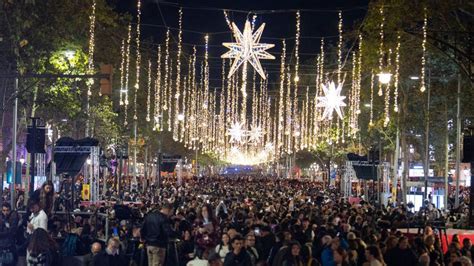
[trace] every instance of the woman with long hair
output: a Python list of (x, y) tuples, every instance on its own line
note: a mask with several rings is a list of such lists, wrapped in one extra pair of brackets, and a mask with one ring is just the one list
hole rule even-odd
[(223, 233), (221, 237), (221, 239), (220, 244), (217, 245), (215, 249), (215, 251), (220, 257), (223, 263), (225, 257), (230, 250), (230, 238), (228, 234), (227, 233)]
[(55, 261), (57, 252), (56, 244), (52, 238), (48, 235), (47, 231), (41, 228), (37, 228), (33, 233), (31, 237), (30, 242), (27, 248), (27, 253), (26, 260), (28, 266), (45, 266), (56, 265), (57, 261)]
[(46, 181), (42, 186), (40, 189), (35, 190), (31, 198), (36, 199), (40, 204), (41, 209), (49, 216), (51, 213), (53, 208), (54, 196), (55, 195), (54, 188), (52, 181)]
[(295, 241), (290, 244), (286, 255), (282, 263), (283, 266), (302, 266), (304, 265), (302, 257), (300, 253), (301, 251), (301, 245), (297, 242)]

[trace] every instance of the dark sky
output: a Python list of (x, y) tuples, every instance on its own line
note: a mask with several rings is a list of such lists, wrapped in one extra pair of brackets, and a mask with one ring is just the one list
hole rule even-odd
[[(326, 42), (335, 44), (337, 40), (338, 9), (343, 11), (344, 31), (349, 31), (362, 21), (367, 11), (368, 0), (306, 0), (223, 0), (209, 1), (187, 0), (182, 1), (142, 0), (142, 37), (147, 38), (153, 38), (155, 43), (164, 43), (165, 26), (173, 28), (178, 28), (178, 7), (183, 7), (183, 41), (185, 45), (185, 51), (190, 52), (193, 44), (197, 45), (199, 55), (204, 55), (204, 33), (210, 33), (210, 45), (209, 50), (211, 63), (211, 77), (220, 72), (220, 55), (228, 50), (221, 46), (224, 41), (232, 41), (232, 36), (224, 17), (222, 9), (229, 9), (229, 17), (241, 30), (248, 15), (251, 20), (252, 14), (248, 11), (255, 11), (257, 15), (256, 26), (266, 23), (261, 42), (274, 43), (275, 47), (268, 51), (275, 56), (277, 60), (261, 62), (265, 69), (271, 75), (279, 71), (279, 59), (281, 52), (281, 39), (287, 38), (287, 51), (292, 53), (294, 46), (294, 40), (296, 25), (296, 10), (301, 10), (301, 21), (300, 62), (304, 62), (315, 57), (319, 52), (320, 38), (325, 37)], [(117, 6), (118, 11), (136, 15), (136, 0), (119, 0)], [(171, 30), (175, 40), (177, 40), (177, 30)], [(302, 63), (301, 69), (307, 67)]]

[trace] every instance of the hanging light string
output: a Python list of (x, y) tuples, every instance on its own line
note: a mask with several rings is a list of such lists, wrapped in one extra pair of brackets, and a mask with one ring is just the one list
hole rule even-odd
[(423, 31), (422, 51), (421, 70), (421, 74), (420, 91), (423, 92), (426, 90), (425, 81), (425, 76), (426, 56), (426, 52), (427, 32), (427, 25), (428, 21), (427, 16), (427, 11), (425, 6), (424, 10), (424, 14)]
[[(90, 17), (89, 37), (88, 56), (88, 70), (89, 74), (92, 74), (94, 69), (94, 62), (95, 40), (95, 32), (96, 10), (96, 0), (93, 0), (92, 7), (92, 11)], [(91, 88), (92, 84), (93, 86), (94, 80), (90, 79), (88, 84), (87, 97), (87, 101), (89, 101), (90, 97), (92, 95)]]
[(358, 116), (361, 112), (360, 107), (360, 94), (361, 90), (362, 72), (362, 68), (363, 42), (363, 38), (361, 34), (359, 34), (359, 44), (358, 59), (357, 78), (357, 82), (356, 101), (356, 112), (357, 116), (356, 121), (356, 127), (358, 127)]
[[(89, 37), (88, 58), (88, 65), (87, 70), (89, 74), (92, 74), (94, 70), (94, 61), (95, 39), (95, 31), (96, 9), (96, 0), (93, 0), (92, 7), (92, 11), (90, 17)], [(91, 88), (94, 83), (94, 79), (89, 79), (87, 83), (87, 87), (86, 106), (87, 116), (89, 116), (90, 112), (90, 98), (92, 94)], [(86, 134), (87, 135), (89, 135), (90, 128), (89, 119), (87, 119)]]
[(147, 103), (146, 110), (146, 121), (149, 122), (150, 122), (150, 118), (151, 102), (151, 88), (152, 84), (151, 73), (151, 60), (148, 60), (148, 68), (147, 93), (147, 100), (146, 105)]
[[(380, 35), (379, 55), (379, 74), (383, 73), (383, 69), (384, 49), (384, 26), (385, 20), (384, 11), (384, 7), (382, 4), (379, 11), (380, 12), (381, 20), (380, 27), (380, 31), (379, 35)], [(381, 96), (383, 95), (382, 87), (382, 83), (380, 81), (378, 84), (378, 95)]]
[(128, 33), (125, 51), (126, 56), (125, 75), (125, 93), (124, 106), (125, 104), (124, 111), (124, 126), (127, 126), (128, 122), (128, 115), (129, 95), (129, 91), (130, 63), (130, 55), (131, 51), (130, 47), (132, 34), (132, 27), (130, 23), (128, 26)]
[(135, 122), (138, 118), (137, 113), (137, 98), (140, 87), (139, 83), (140, 83), (141, 56), (140, 49), (140, 35), (141, 13), (141, 0), (137, 0), (137, 24), (136, 29), (137, 33), (136, 38), (136, 46), (137, 44), (136, 51), (136, 81), (135, 85), (134, 104), (134, 118)]
[(174, 111), (174, 123), (173, 138), (176, 142), (179, 136), (179, 132), (182, 124), (179, 120), (180, 112), (180, 108), (181, 84), (181, 67), (182, 33), (182, 8), (180, 8), (178, 12), (179, 16), (179, 21), (178, 42), (176, 64), (176, 85), (175, 90), (176, 92), (174, 96), (175, 100)]
[(300, 13), (298, 10), (296, 13), (296, 27), (295, 46), (295, 73), (294, 82), (296, 87), (298, 87), (299, 77), (299, 56), (300, 36)]
[(349, 119), (349, 123), (350, 127), (349, 134), (352, 134), (355, 129), (355, 125), (356, 107), (356, 87), (357, 79), (356, 75), (357, 71), (356, 54), (355, 52), (352, 52), (352, 76), (351, 91), (349, 95), (350, 110)]
[[(163, 110), (167, 111), (169, 110), (168, 109), (171, 105), (168, 101), (168, 91), (169, 85), (168, 87), (169, 75), (169, 47), (170, 33), (170, 29), (168, 28), (166, 33), (165, 44), (165, 57), (164, 64), (165, 62), (164, 68), (165, 66), (164, 84), (164, 88), (163, 93), (164, 93), (163, 98)], [(168, 112), (168, 116), (169, 116), (169, 112)]]
[(338, 59), (337, 80), (338, 85), (341, 84), (342, 80), (341, 81), (342, 67), (342, 53), (343, 35), (342, 37), (343, 32), (342, 30), (343, 24), (342, 11), (339, 11), (338, 16), (339, 16), (338, 31), (339, 36), (338, 43), (338, 49), (337, 53)]
[(124, 103), (123, 100), (123, 96), (125, 87), (124, 83), (125, 83), (125, 45), (125, 39), (122, 40), (121, 49), (121, 55), (120, 74), (120, 87), (119, 100), (119, 104), (121, 107)]
[[(384, 124), (385, 128), (389, 123), (390, 119), (390, 83), (385, 86), (385, 115)], [(391, 65), (391, 58), (392, 50), (390, 47), (388, 54), (388, 67), (392, 66)]]
[(157, 49), (157, 61), (156, 74), (155, 89), (155, 93), (154, 114), (154, 121), (155, 125), (154, 128), (157, 132), (162, 130), (161, 123), (162, 119), (161, 96), (162, 92), (161, 83), (161, 45), (159, 45)]
[(168, 104), (168, 131), (171, 132), (172, 132), (173, 125), (172, 123), (173, 111), (172, 106), (173, 102), (172, 87), (173, 81), (172, 83), (174, 65), (173, 64), (173, 60), (171, 57), (169, 65), (168, 86), (167, 91), (168, 100), (167, 98)]
[(254, 127), (256, 126), (256, 117), (257, 113), (256, 106), (256, 90), (256, 72), (254, 69), (252, 77), (252, 99), (251, 104), (252, 108), (251, 113), (251, 126)]
[(374, 88), (374, 75), (373, 70), (371, 75), (370, 92), (370, 116), (369, 125), (371, 128), (374, 124), (373, 123), (373, 110)]
[(282, 41), (282, 49), (280, 67), (280, 82), (279, 93), (278, 116), (278, 123), (277, 142), (275, 143), (276, 147), (277, 155), (275, 156), (279, 157), (279, 154), (283, 145), (283, 140), (285, 130), (284, 125), (284, 101), (285, 79), (285, 70), (286, 48), (286, 42), (284, 38)]
[(398, 87), (399, 79), (400, 55), (400, 43), (401, 45), (400, 36), (400, 32), (398, 32), (397, 35), (397, 44), (396, 48), (395, 65), (394, 87), (394, 111), (397, 112), (398, 112)]

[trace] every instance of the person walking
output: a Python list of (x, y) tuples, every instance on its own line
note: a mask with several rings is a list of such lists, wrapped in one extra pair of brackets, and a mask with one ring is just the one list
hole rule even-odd
[(12, 211), (11, 206), (7, 201), (2, 204), (2, 208), (0, 216), (0, 265), (4, 265), (7, 266), (12, 265), (16, 265), (17, 257), (15, 243), (15, 238), (18, 226), (19, 219), (18, 214), (14, 211)]
[(169, 217), (172, 213), (173, 208), (170, 203), (164, 203), (161, 207), (159, 211), (155, 210), (152, 211), (145, 216), (143, 224), (141, 230), (141, 236), (144, 240), (147, 248), (148, 262), (148, 266), (163, 266), (165, 262), (166, 253), (166, 249), (170, 238), (174, 235)]

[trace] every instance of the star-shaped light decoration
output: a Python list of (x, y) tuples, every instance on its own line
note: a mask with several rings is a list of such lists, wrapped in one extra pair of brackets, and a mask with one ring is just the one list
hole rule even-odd
[(276, 59), (273, 55), (269, 54), (266, 50), (274, 47), (274, 44), (259, 43), (265, 24), (264, 22), (252, 35), (252, 29), (251, 24), (247, 19), (244, 29), (243, 34), (233, 22), (232, 24), (232, 28), (236, 43), (223, 43), (224, 46), (231, 49), (220, 57), (223, 58), (233, 58), (235, 59), (229, 71), (228, 77), (232, 76), (235, 72), (243, 63), (248, 61), (260, 75), (263, 79), (267, 79), (261, 65), (259, 59)]
[(263, 131), (261, 127), (262, 126), (252, 126), (250, 131), (249, 134), (249, 142), (252, 143), (259, 143), (263, 135)]
[(338, 84), (337, 89), (335, 83), (331, 81), (328, 86), (322, 85), (324, 93), (324, 97), (318, 97), (319, 102), (316, 107), (325, 107), (322, 119), (327, 119), (331, 120), (333, 115), (333, 111), (335, 110), (340, 118), (343, 119), (341, 107), (345, 107), (346, 105), (343, 100), (347, 97), (340, 95), (342, 88), (342, 84)]
[(244, 131), (242, 128), (243, 126), (244, 125), (238, 122), (234, 122), (228, 130), (228, 134), (230, 135), (230, 143), (238, 143), (242, 142), (242, 137), (244, 137)]

